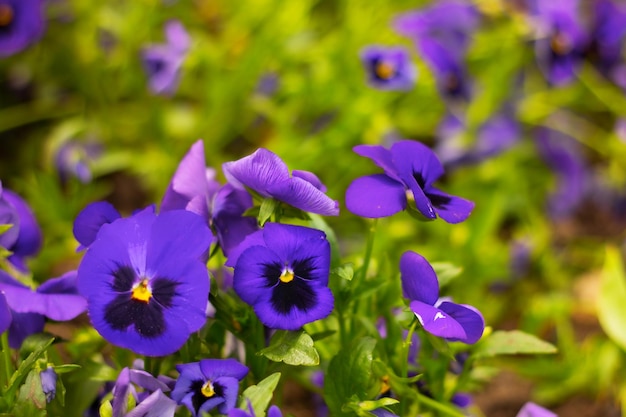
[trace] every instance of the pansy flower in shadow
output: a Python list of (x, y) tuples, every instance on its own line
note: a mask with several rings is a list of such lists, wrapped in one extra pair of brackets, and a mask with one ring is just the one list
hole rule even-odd
[(536, 1), (534, 21), (538, 38), (535, 42), (535, 52), (538, 65), (547, 80), (554, 85), (561, 86), (573, 81), (582, 62), (583, 54), (587, 46), (588, 39), (584, 28), (579, 21), (578, 14), (579, 4), (577, 0), (564, 0), (560, 1)]
[(26, 258), (30, 257), (38, 253), (42, 244), (42, 234), (36, 219), (28, 204), (17, 194), (8, 189), (3, 188), (0, 182), (0, 225), (7, 224), (12, 224), (12, 227), (0, 235), (0, 245), (13, 253), (7, 258), (14, 267), (23, 272), (27, 271), (27, 267), (25, 262)]
[(526, 402), (520, 410), (516, 416), (517, 417), (558, 417), (558, 415), (547, 409), (536, 404), (532, 402)]
[(485, 327), (483, 318), (480, 312), (472, 306), (454, 303), (449, 301), (443, 301), (439, 299), (439, 283), (435, 272), (432, 267), (424, 257), (412, 251), (407, 251), (401, 256), (400, 266), (403, 295), (410, 300), (410, 308), (426, 331), (434, 335), (450, 341), (458, 341), (469, 344), (476, 343), (481, 337)]
[(43, 4), (43, 0), (0, 0), (0, 57), (12, 55), (21, 51), (39, 40), (43, 33), (45, 26)]
[(291, 177), (289, 171), (285, 163), (274, 153), (264, 148), (260, 148), (252, 154), (236, 161), (228, 162), (223, 164), (223, 171), (229, 183), (238, 189), (243, 190), (247, 188), (264, 198), (271, 198), (304, 211), (324, 215), (339, 215), (338, 202), (331, 199), (324, 193), (326, 188), (314, 173), (306, 171), (293, 170)]
[(469, 2), (453, 0), (446, 0), (433, 3), (431, 7), (405, 13), (399, 16), (394, 20), (393, 27), (400, 34), (414, 40), (418, 51), (434, 73), (438, 87), (444, 98), (468, 100), (471, 92), (464, 61), (472, 39), (472, 35), (479, 22), (479, 14), (475, 7)]
[[(86, 310), (86, 300), (78, 293), (76, 285), (77, 276), (76, 271), (71, 271), (60, 277), (48, 280), (42, 284), (35, 290), (18, 281), (5, 272), (0, 270), (0, 316), (3, 309), (2, 300), (6, 301), (10, 314), (8, 318), (9, 343), (12, 348), (19, 348), (25, 338), (29, 335), (43, 331), (46, 317), (58, 321), (66, 321), (74, 318)], [(5, 313), (0, 321), (3, 328), (8, 321)]]
[(203, 259), (213, 237), (202, 217), (182, 209), (155, 215), (152, 208), (147, 208), (127, 218), (121, 218), (102, 226), (97, 233), (97, 237), (87, 250), (78, 269), (78, 290), (88, 300), (88, 312), (95, 329), (112, 344), (129, 349), (139, 354), (151, 356), (164, 356), (177, 351), (186, 341), (191, 333), (200, 329), (205, 323), (209, 289), (209, 274)]
[(446, 169), (453, 169), (463, 166), (480, 163), (505, 151), (517, 143), (521, 138), (520, 126), (516, 120), (512, 111), (505, 109), (484, 122), (478, 129), (473, 143), (464, 144), (464, 133), (467, 129), (465, 120), (450, 112), (445, 116), (438, 129), (438, 141), (434, 150)]
[(417, 74), (416, 66), (411, 62), (409, 54), (404, 48), (396, 47), (370, 46), (363, 49), (360, 55), (361, 59), (366, 71), (367, 78), (369, 85), (375, 88), (383, 90), (409, 90), (414, 87)]
[(350, 184), (346, 192), (346, 207), (354, 214), (369, 218), (376, 218), (389, 216), (406, 209), (428, 220), (434, 220), (438, 216), (449, 223), (459, 223), (468, 218), (475, 204), (468, 200), (448, 194), (434, 187), (433, 183), (444, 174), (443, 166), (433, 151), (421, 143), (408, 140), (401, 140), (393, 144), (390, 149), (377, 145), (358, 145), (353, 149), (357, 154), (371, 159), (384, 170), (384, 174), (377, 174), (358, 178)]
[[(256, 417), (251, 401), (248, 398), (247, 403), (247, 410), (239, 409), (233, 409), (228, 412), (228, 417)], [(267, 411), (267, 417), (282, 417), (282, 413), (278, 407), (272, 404)]]
[(215, 233), (223, 252), (227, 256), (232, 248), (236, 246), (249, 234), (259, 229), (255, 218), (243, 216), (243, 213), (253, 205), (252, 198), (245, 190), (238, 189), (229, 184), (221, 185), (215, 180), (215, 170), (206, 167), (203, 140), (198, 140), (192, 146), (179, 165), (168, 187), (161, 203), (161, 212), (178, 209), (183, 209), (191, 211), (205, 218), (207, 223)]
[(600, 72), (608, 78), (615, 82), (622, 88), (626, 89), (626, 64), (623, 58), (623, 48), (626, 37), (626, 6), (623, 2), (619, 3), (612, 0), (596, 0), (594, 4), (594, 11), (592, 23), (592, 29), (590, 49), (589, 54), (591, 59), (597, 66)]
[(147, 46), (142, 50), (141, 56), (144, 68), (149, 80), (149, 88), (154, 94), (167, 95), (172, 95), (178, 87), (181, 69), (191, 43), (189, 36), (182, 24), (179, 21), (173, 20), (166, 23), (165, 28), (166, 39), (167, 43)]
[(59, 175), (60, 181), (64, 184), (71, 178), (75, 178), (84, 183), (89, 183), (92, 179), (91, 163), (101, 156), (103, 149), (101, 145), (95, 142), (84, 142), (76, 140), (66, 140), (56, 151), (54, 157), (54, 163)]
[[(174, 417), (177, 403), (163, 393), (171, 390), (170, 386), (163, 381), (142, 370), (123, 368), (118, 377), (112, 390), (113, 396), (111, 403), (112, 409), (112, 417)], [(132, 410), (127, 410), (129, 396), (132, 396), (137, 404)], [(144, 390), (138, 392), (135, 386), (139, 387)]]
[(549, 194), (547, 208), (551, 217), (557, 219), (572, 215), (585, 198), (589, 187), (588, 168), (579, 144), (572, 138), (561, 132), (547, 128), (539, 128), (537, 132), (536, 143), (540, 156), (553, 171), (557, 179), (556, 189)]
[(300, 226), (271, 223), (267, 223), (263, 229), (248, 236), (237, 248), (227, 260), (226, 265), (234, 267), (234, 290), (243, 301), (253, 306), (255, 312), (262, 323), (271, 329), (296, 330), (308, 323), (327, 317), (333, 309), (334, 299), (328, 285), (330, 265), (330, 246), (324, 233), (318, 230)]
[(236, 405), (239, 387), (239, 382), (248, 374), (248, 368), (233, 359), (206, 359), (198, 362), (177, 365), (176, 368), (180, 374), (172, 391), (171, 396), (177, 403), (185, 405), (194, 417), (199, 416), (215, 408), (221, 414), (228, 414)]

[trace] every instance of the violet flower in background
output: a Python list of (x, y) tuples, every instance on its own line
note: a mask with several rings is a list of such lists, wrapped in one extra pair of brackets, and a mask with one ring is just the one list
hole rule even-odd
[(465, 121), (451, 113), (447, 114), (439, 126), (438, 133), (438, 141), (434, 150), (446, 169), (453, 169), (467, 165), (476, 164), (501, 153), (510, 148), (520, 140), (521, 136), (520, 127), (513, 114), (506, 112), (501, 112), (494, 115), (479, 127), (473, 143), (468, 146), (461, 141), (465, 140), (462, 133), (466, 130)]
[(176, 210), (155, 215), (152, 208), (148, 208), (128, 218), (121, 218), (101, 227), (94, 242), (89, 246), (78, 269), (78, 290), (88, 300), (88, 311), (94, 328), (112, 344), (129, 349), (137, 353), (152, 356), (163, 356), (173, 353), (183, 345), (192, 333), (200, 329), (205, 323), (209, 289), (209, 275), (203, 258), (212, 240), (212, 234), (201, 217), (185, 210)]
[(536, 404), (531, 402), (527, 402), (518, 413), (515, 417), (559, 417), (554, 413)]
[(561, 218), (569, 216), (576, 210), (583, 200), (587, 191), (588, 171), (587, 166), (578, 143), (573, 139), (565, 134), (548, 128), (541, 128), (537, 130), (536, 143), (539, 154), (553, 171), (557, 179), (557, 187), (548, 198), (548, 212), (554, 218)]
[(331, 199), (324, 193), (326, 188), (314, 173), (306, 171), (294, 170), (291, 176), (285, 163), (274, 153), (264, 148), (260, 148), (252, 154), (236, 161), (228, 162), (223, 164), (223, 171), (229, 183), (237, 189), (244, 190), (248, 188), (264, 198), (272, 198), (306, 212), (334, 216), (339, 214), (338, 202)]
[(577, 0), (562, 0), (558, 1), (536, 1), (534, 21), (538, 38), (535, 42), (535, 52), (538, 65), (546, 78), (551, 84), (559, 86), (567, 84), (574, 80), (582, 61), (583, 54), (587, 45), (588, 39), (583, 26), (579, 23), (578, 10), (579, 4)]
[(474, 202), (445, 193), (432, 185), (444, 172), (443, 167), (434, 152), (426, 146), (418, 142), (403, 139), (393, 144), (389, 150), (379, 145), (359, 145), (353, 148), (357, 154), (371, 159), (384, 170), (384, 174), (377, 174), (358, 178), (351, 183), (346, 192), (346, 207), (354, 214), (369, 218), (386, 217), (407, 209), (414, 210), (413, 205), (424, 219), (433, 220), (439, 217), (449, 223), (459, 223), (467, 219), (474, 207)]
[[(26, 337), (34, 333), (40, 333), (43, 329), (46, 317), (58, 321), (65, 321), (73, 319), (86, 310), (86, 300), (78, 293), (76, 285), (76, 271), (71, 271), (60, 277), (48, 280), (34, 290), (18, 281), (5, 272), (0, 270), (0, 292), (10, 310), (9, 344), (13, 348), (18, 349)], [(6, 310), (2, 320), (6, 325)]]
[(184, 209), (195, 213), (203, 217), (215, 233), (221, 248), (226, 256), (248, 235), (259, 229), (255, 218), (242, 216), (253, 204), (251, 196), (244, 190), (236, 189), (231, 184), (220, 185), (215, 179), (215, 171), (206, 167), (203, 140), (197, 140), (180, 163), (168, 187), (161, 203), (161, 211), (164, 212), (176, 209)]
[(176, 365), (176, 368), (180, 374), (171, 395), (176, 402), (186, 406), (194, 417), (198, 417), (215, 408), (221, 414), (228, 414), (236, 405), (239, 387), (239, 382), (248, 374), (248, 368), (233, 359), (206, 359), (198, 362)]
[(66, 183), (72, 177), (77, 179), (84, 184), (89, 183), (92, 179), (92, 171), (89, 165), (102, 154), (102, 147), (100, 144), (91, 142), (91, 143), (73, 140), (68, 140), (59, 147), (56, 152), (54, 158), (55, 165), (62, 183)]
[(252, 306), (260, 321), (271, 329), (296, 330), (308, 323), (325, 318), (330, 314), (334, 306), (333, 294), (328, 287), (330, 268), (330, 245), (322, 231), (305, 227), (273, 223), (267, 223), (263, 229), (250, 235), (236, 248), (225, 264), (234, 268), (234, 289), (241, 299)]
[(400, 263), (401, 279), (404, 296), (410, 300), (410, 307), (426, 331), (434, 335), (450, 341), (460, 341), (467, 344), (476, 343), (481, 337), (485, 327), (483, 318), (480, 312), (472, 306), (439, 300), (439, 283), (435, 272), (432, 267), (424, 257), (414, 252), (408, 251), (402, 255)]
[(414, 40), (418, 51), (434, 73), (440, 92), (447, 98), (468, 100), (471, 93), (464, 63), (468, 49), (472, 39), (472, 35), (479, 22), (479, 13), (471, 3), (463, 1), (446, 0), (437, 2), (426, 8), (406, 13), (397, 17), (393, 24), (394, 29), (400, 34)]
[(404, 48), (398, 47), (368, 46), (362, 50), (360, 56), (366, 71), (367, 80), (370, 86), (383, 90), (409, 90), (414, 87), (417, 74), (417, 70), (415, 66), (411, 61), (409, 53)]
[(39, 40), (43, 34), (45, 28), (43, 0), (0, 0), (0, 57), (5, 57), (18, 53)]
[(42, 243), (42, 234), (36, 219), (28, 204), (17, 194), (5, 188), (3, 189), (0, 182), (0, 224), (13, 224), (14, 226), (4, 233), (0, 235), (0, 245), (13, 253), (7, 258), (15, 268), (22, 272), (26, 272), (27, 268), (25, 262), (26, 258), (36, 255), (40, 250)]
[(596, 0), (594, 3), (594, 10), (592, 26), (590, 53), (592, 58), (597, 66), (599, 71), (622, 88), (626, 89), (626, 64), (623, 58), (623, 49), (626, 38), (626, 6), (623, 2), (619, 3), (611, 0)]
[(150, 90), (155, 94), (160, 95), (172, 95), (178, 87), (182, 65), (187, 55), (191, 41), (189, 36), (185, 29), (179, 21), (172, 20), (166, 23), (165, 28), (166, 44), (151, 45), (144, 48), (141, 53), (142, 62), (148, 78)]

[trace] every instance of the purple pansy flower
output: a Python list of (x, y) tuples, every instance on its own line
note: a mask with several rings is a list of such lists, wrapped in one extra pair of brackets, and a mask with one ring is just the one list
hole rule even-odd
[(73, 225), (73, 233), (75, 238), (80, 244), (77, 250), (82, 250), (88, 248), (96, 239), (98, 232), (103, 225), (111, 223), (117, 219), (121, 218), (121, 214), (109, 203), (104, 200), (88, 204), (77, 216)]
[(44, 19), (43, 0), (0, 0), (0, 57), (12, 55), (23, 50), (30, 45), (38, 41), (44, 32), (45, 24)]
[(12, 321), (12, 314), (4, 293), (0, 289), (0, 334), (5, 332), (9, 328)]
[(435, 75), (439, 89), (446, 98), (456, 98), (469, 99), (470, 89), (464, 63), (467, 50), (471, 42), (471, 36), (478, 24), (479, 16), (478, 12), (472, 4), (464, 1), (447, 0), (437, 2), (427, 8), (402, 14), (395, 19), (393, 26), (397, 32), (414, 40), (418, 50)]
[[(163, 393), (171, 390), (168, 384), (153, 376), (147, 372), (140, 370), (124, 368), (120, 373), (113, 389), (112, 410), (112, 417), (173, 417), (176, 409), (176, 402), (169, 398)], [(137, 405), (131, 410), (127, 412), (128, 398), (132, 395)], [(138, 392), (133, 384), (143, 389), (143, 392)]]
[(592, 27), (592, 43), (591, 48), (592, 58), (594, 58), (599, 69), (604, 75), (615, 82), (621, 87), (626, 89), (626, 77), (624, 76), (626, 71), (626, 65), (623, 59), (623, 48), (626, 35), (626, 5), (609, 0), (596, 0), (594, 4), (594, 11)]
[(248, 368), (233, 359), (206, 359), (201, 361), (175, 366), (180, 375), (171, 394), (172, 398), (179, 404), (185, 405), (190, 411), (194, 417), (199, 416), (217, 407), (217, 411), (221, 414), (227, 414), (231, 410), (235, 408), (238, 394), (239, 382), (248, 374)]
[(144, 68), (148, 76), (150, 90), (155, 94), (170, 95), (174, 93), (178, 87), (181, 68), (190, 46), (190, 39), (188, 34), (182, 24), (179, 21), (173, 20), (166, 23), (165, 28), (165, 32), (167, 43), (155, 45), (151, 45), (143, 49), (141, 55)]
[(225, 264), (234, 267), (234, 289), (243, 301), (253, 306), (256, 313), (262, 323), (272, 329), (295, 330), (308, 323), (327, 317), (333, 309), (334, 301), (332, 293), (328, 287), (330, 264), (330, 246), (324, 233), (318, 230), (300, 226), (271, 223), (267, 223), (263, 229), (248, 236), (237, 248)]
[(548, 128), (540, 128), (537, 133), (536, 142), (537, 148), (541, 156), (554, 172), (557, 177), (557, 188), (548, 198), (548, 210), (551, 216), (555, 218), (570, 216), (583, 200), (587, 191), (587, 166), (577, 142), (565, 134)]
[(223, 172), (227, 179), (235, 188), (243, 190), (247, 187), (264, 198), (272, 198), (304, 211), (324, 215), (339, 215), (338, 201), (334, 201), (324, 194), (326, 188), (312, 172), (293, 170), (291, 177), (287, 166), (277, 155), (266, 149), (260, 148), (252, 154), (236, 161), (228, 162), (223, 164)]
[(538, 64), (547, 80), (553, 85), (564, 85), (572, 81), (575, 77), (579, 67), (582, 62), (582, 57), (588, 41), (587, 36), (578, 18), (578, 0), (561, 0), (559, 1), (537, 1), (535, 9), (535, 22), (538, 38), (535, 42), (535, 51)]
[(378, 409), (371, 410), (370, 413), (371, 413), (378, 417), (400, 417), (389, 410), (385, 408), (376, 408)]
[(442, 165), (432, 150), (417, 141), (401, 140), (393, 144), (389, 150), (379, 145), (358, 145), (353, 149), (357, 154), (372, 159), (385, 173), (361, 177), (352, 182), (346, 192), (346, 207), (354, 214), (370, 218), (386, 217), (406, 209), (419, 211), (424, 218), (434, 220), (438, 216), (449, 223), (458, 223), (467, 219), (474, 207), (474, 202), (445, 193), (432, 185), (444, 172)]
[(54, 161), (57, 170), (62, 183), (66, 183), (71, 176), (83, 183), (89, 183), (92, 178), (92, 174), (90, 164), (102, 154), (102, 147), (99, 143), (90, 142), (92, 143), (73, 140), (68, 140), (61, 145), (57, 150), (55, 154)]
[(409, 54), (404, 48), (398, 47), (369, 46), (362, 51), (360, 56), (365, 68), (368, 82), (372, 87), (383, 90), (409, 90), (414, 87), (417, 71), (415, 65), (411, 62)]
[(23, 272), (28, 271), (24, 259), (38, 253), (42, 244), (42, 234), (35, 217), (27, 203), (17, 194), (7, 189), (3, 189), (0, 182), (0, 224), (14, 224), (11, 228), (0, 236), (0, 245), (13, 253), (8, 259), (17, 269)]
[[(45, 322), (45, 317), (58, 321), (66, 321), (74, 318), (86, 310), (86, 300), (78, 294), (76, 286), (76, 271), (69, 272), (60, 277), (48, 280), (42, 284), (34, 291), (27, 286), (16, 280), (4, 271), (0, 271), (0, 291), (10, 310), (11, 316), (9, 331), (9, 345), (14, 348), (19, 348), (25, 338), (31, 334), (41, 332)], [(6, 325), (6, 313), (3, 320)]]
[(408, 251), (401, 256), (400, 266), (402, 285), (404, 296), (410, 300), (410, 307), (426, 331), (434, 335), (450, 341), (459, 341), (469, 344), (476, 343), (481, 337), (485, 327), (483, 318), (480, 312), (471, 306), (439, 300), (439, 283), (435, 272), (432, 267), (424, 257), (414, 252)]
[(440, 125), (438, 131), (438, 143), (434, 150), (441, 160), (446, 169), (454, 169), (461, 166), (479, 163), (508, 149), (518, 142), (521, 137), (520, 127), (515, 118), (510, 112), (504, 111), (495, 115), (482, 124), (478, 129), (475, 140), (471, 147), (462, 143), (463, 137), (462, 133), (466, 130), (465, 121), (452, 113), (448, 113)]
[[(248, 410), (236, 409), (229, 410), (228, 417), (256, 417), (255, 413), (250, 400), (248, 398), (247, 402)], [(272, 404), (267, 411), (267, 417), (282, 417), (282, 413), (278, 407)]]
[(185, 343), (191, 333), (200, 329), (205, 323), (209, 289), (209, 273), (202, 259), (212, 240), (212, 234), (201, 217), (185, 210), (177, 210), (155, 215), (152, 208), (147, 208), (128, 218), (121, 218), (101, 227), (94, 242), (88, 248), (78, 270), (78, 289), (88, 302), (88, 311), (94, 327), (103, 337), (113, 344), (144, 355), (161, 356), (173, 353)]
[(518, 413), (515, 417), (559, 417), (554, 413), (536, 404), (531, 402), (527, 402)]
[(191, 211), (205, 218), (208, 224), (214, 231), (221, 248), (226, 256), (235, 247), (249, 234), (259, 229), (255, 218), (244, 217), (243, 213), (253, 205), (251, 196), (244, 190), (237, 189), (228, 184), (222, 186), (214, 179), (215, 171), (206, 167), (203, 140), (198, 140), (191, 148), (180, 163), (170, 183), (161, 203), (161, 211), (163, 212), (175, 209), (183, 209)]

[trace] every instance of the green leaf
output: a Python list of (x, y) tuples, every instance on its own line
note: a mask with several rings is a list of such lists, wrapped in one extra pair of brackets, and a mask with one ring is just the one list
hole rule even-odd
[(56, 365), (55, 364), (54, 369), (57, 374), (62, 374), (74, 371), (81, 368), (81, 366), (76, 364), (65, 364), (63, 365)]
[(624, 325), (626, 322), (626, 278), (624, 271), (624, 267), (619, 250), (614, 247), (607, 247), (606, 257), (601, 280), (598, 307), (598, 315), (599, 321), (603, 329), (609, 337), (612, 340), (623, 349), (626, 350), (626, 329)]
[(400, 402), (395, 399), (388, 397), (384, 397), (380, 399), (375, 401), (363, 401), (359, 403), (360, 408), (367, 411), (371, 411), (379, 408), (384, 407), (398, 403)]
[(552, 354), (557, 352), (557, 348), (553, 345), (540, 339), (533, 335), (517, 330), (511, 331), (496, 331), (481, 342), (473, 354), (474, 359), (481, 358), (492, 357), (500, 355), (533, 354)]
[(41, 341), (37, 348), (24, 360), (20, 364), (18, 368), (12, 376), (9, 382), (7, 392), (7, 398), (12, 398), (12, 397), (22, 382), (30, 373), (35, 363), (45, 352), (55, 339), (50, 337), (46, 342)]
[(271, 198), (265, 198), (262, 202), (259, 211), (258, 219), (258, 223), (262, 226), (267, 222), (274, 213), (279, 203), (278, 201)]
[(17, 416), (31, 416), (35, 417), (47, 415), (46, 406), (46, 398), (42, 388), (39, 370), (33, 369), (27, 375), (25, 383), (20, 388), (17, 401), (13, 410), (14, 414)]
[(6, 232), (13, 227), (13, 224), (0, 224), (0, 235), (4, 234)]
[(463, 271), (463, 269), (450, 263), (446, 262), (432, 262), (431, 265), (436, 273), (439, 283), (440, 288), (445, 286), (451, 282), (455, 278)]
[(315, 349), (313, 340), (304, 330), (291, 332), (282, 330), (276, 332), (273, 336), (268, 347), (261, 350), (256, 354), (264, 356), (273, 361), (278, 362), (283, 362), (290, 365), (296, 365), (315, 366), (319, 364), (320, 359), (317, 350)]
[(332, 271), (331, 269), (331, 274), (335, 274), (336, 275), (343, 279), (350, 281), (353, 279), (354, 273), (354, 271), (353, 264), (349, 263), (336, 268), (335, 267)]
[(239, 409), (248, 410), (248, 405), (247, 400), (249, 400), (254, 411), (254, 415), (258, 417), (265, 417), (265, 412), (271, 400), (274, 391), (281, 377), (281, 372), (276, 372), (262, 380), (259, 384), (248, 387), (242, 394), (242, 397), (239, 403)]
[(331, 411), (331, 415), (338, 416), (351, 415), (345, 413), (343, 410), (344, 405), (350, 403), (353, 396), (359, 399), (367, 397), (369, 387), (372, 383), (372, 368), (373, 352), (376, 344), (376, 340), (370, 337), (362, 338), (354, 349), (346, 349), (339, 352), (330, 362), (327, 373), (325, 376), (324, 391), (324, 397)]
[(99, 409), (99, 413), (100, 417), (112, 417), (113, 412), (111, 403), (110, 401), (106, 401), (101, 404), (101, 405)]

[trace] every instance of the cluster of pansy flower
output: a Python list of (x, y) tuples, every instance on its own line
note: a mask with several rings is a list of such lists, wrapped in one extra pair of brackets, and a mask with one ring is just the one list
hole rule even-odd
[[(198, 140), (182, 159), (164, 195), (159, 212), (153, 205), (124, 218), (108, 201), (91, 203), (79, 213), (74, 223), (74, 235), (84, 255), (76, 273), (78, 291), (86, 302), (89, 316), (94, 328), (111, 344), (147, 356), (165, 356), (178, 352), (192, 334), (197, 332), (208, 322), (210, 277), (207, 265), (213, 243), (227, 258), (226, 265), (234, 268), (233, 287), (236, 294), (253, 308), (261, 323), (271, 329), (296, 330), (308, 323), (327, 317), (333, 309), (333, 296), (328, 286), (330, 270), (330, 246), (323, 231), (302, 226), (279, 223), (280, 218), (299, 213), (300, 218), (306, 212), (327, 215), (338, 215), (338, 203), (326, 196), (324, 186), (314, 173), (294, 170), (291, 174), (280, 157), (265, 149), (260, 149), (250, 156), (224, 164), (223, 169), (229, 183), (222, 185), (215, 180), (215, 170), (206, 167), (203, 142)], [(204, 359), (199, 362), (177, 365), (179, 377), (171, 394), (172, 400), (189, 408), (194, 416), (215, 408), (224, 415), (235, 409), (239, 382), (249, 371), (235, 360)], [(114, 390), (113, 415), (140, 415), (155, 401), (165, 402), (164, 389), (156, 390), (127, 414), (119, 410), (129, 388), (127, 375), (123, 371)], [(243, 214), (253, 207), (253, 198), (272, 202), (272, 222), (260, 222)]]
[[(431, 3), (418, 10), (406, 12), (394, 18), (392, 28), (399, 34), (413, 41), (417, 53), (433, 74), (445, 108), (445, 113), (436, 132), (434, 149), (444, 166), (451, 169), (464, 165), (475, 164), (499, 154), (519, 143), (524, 134), (517, 119), (517, 100), (522, 97), (522, 83), (529, 68), (524, 66), (514, 78), (511, 94), (489, 118), (476, 126), (472, 126), (473, 138), (468, 138), (467, 111), (477, 89), (468, 69), (467, 62), (468, 52), (483, 16), (477, 5), (467, 0), (444, 0)], [(619, 88), (626, 89), (626, 63), (623, 56), (623, 47), (626, 37), (626, 4), (613, 0), (595, 0), (587, 16), (583, 16), (584, 5), (579, 0), (547, 1), (529, 0), (516, 5), (502, 5), (516, 15), (523, 11), (537, 67), (551, 89), (569, 85), (575, 80), (586, 59), (602, 74)], [(558, 219), (573, 213), (587, 197), (587, 164), (581, 151), (569, 143), (574, 140), (565, 134), (541, 127), (529, 133), (534, 137), (537, 151), (557, 177), (557, 189), (548, 196), (547, 211), (553, 219)], [(399, 46), (376, 46), (364, 47), (361, 57), (369, 85), (380, 90), (410, 90), (415, 83), (416, 73), (409, 52)]]

